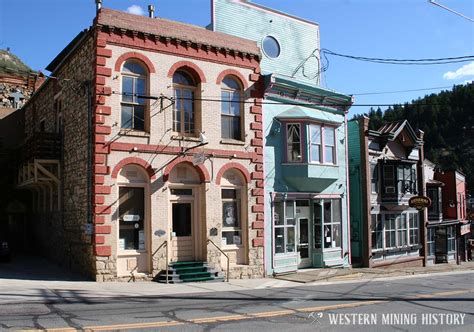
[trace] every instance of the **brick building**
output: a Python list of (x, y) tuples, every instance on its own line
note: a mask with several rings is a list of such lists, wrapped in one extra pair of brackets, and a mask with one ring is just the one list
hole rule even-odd
[(226, 255), (230, 262), (230, 278), (263, 277), (263, 182), (261, 92), (259, 88), (260, 52), (255, 42), (189, 25), (158, 18), (138, 16), (103, 8), (98, 11), (92, 27), (81, 32), (48, 66), (52, 76), (24, 107), (26, 119), (25, 130), (27, 139), (38, 137), (55, 143), (54, 148), (45, 149), (40, 140), (28, 149), (30, 155), (19, 171), (19, 185), (31, 190), (34, 199), (36, 236), (43, 250), (58, 261), (99, 281), (155, 276), (167, 266), (167, 262), (188, 261), (203, 261), (216, 270), (226, 270)]
[(471, 226), (467, 216), (466, 197), (467, 192), (465, 175), (461, 172), (457, 170), (442, 170), (430, 161), (425, 158), (424, 163), (427, 192), (427, 196), (431, 199), (431, 206), (427, 209), (428, 213), (427, 238), (427, 265), (442, 263), (458, 263), (470, 259), (468, 254)]

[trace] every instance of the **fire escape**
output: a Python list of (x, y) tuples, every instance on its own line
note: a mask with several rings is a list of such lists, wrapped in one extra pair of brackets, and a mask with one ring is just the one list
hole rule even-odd
[(33, 191), (33, 209), (38, 212), (56, 211), (60, 209), (60, 169), (61, 141), (59, 133), (38, 132), (33, 134), (32, 136), (25, 140), (21, 152), (20, 163), (18, 172), (17, 185), (19, 189), (26, 189)]

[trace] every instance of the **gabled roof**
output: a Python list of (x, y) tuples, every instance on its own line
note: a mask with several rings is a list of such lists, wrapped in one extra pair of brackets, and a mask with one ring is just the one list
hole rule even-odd
[(387, 140), (388, 141), (393, 141), (397, 139), (401, 133), (405, 130), (410, 138), (414, 145), (421, 142), (417, 136), (415, 132), (407, 120), (393, 122), (386, 124), (381, 127), (376, 131), (371, 133), (379, 137)]
[(99, 12), (96, 19), (96, 24), (101, 25), (140, 32), (187, 41), (191, 42), (234, 50), (260, 56), (260, 51), (255, 41), (253, 41), (230, 35), (224, 33), (211, 31), (199, 26), (173, 21), (161, 18), (152, 18), (140, 16), (106, 8), (102, 8)]

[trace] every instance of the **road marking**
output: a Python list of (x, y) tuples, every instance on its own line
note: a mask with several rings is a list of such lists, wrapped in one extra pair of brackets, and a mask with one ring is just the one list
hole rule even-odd
[[(383, 299), (379, 300), (373, 300), (345, 303), (341, 303), (332, 305), (308, 307), (252, 313), (248, 313), (222, 316), (197, 318), (191, 319), (184, 319), (181, 321), (166, 321), (122, 324), (90, 326), (82, 327), (81, 330), (90, 331), (106, 331), (122, 329), (128, 329), (126, 330), (149, 328), (177, 326), (187, 324), (203, 324), (219, 322), (240, 320), (272, 317), (283, 316), (300, 313), (317, 312), (370, 305), (383, 303), (387, 303), (394, 300), (388, 299)], [(458, 290), (439, 292), (428, 294), (416, 294), (404, 297), (404, 299), (432, 298), (438, 296), (447, 296), (456, 295), (474, 292), (474, 289)], [(68, 327), (64, 328), (57, 328), (38, 330), (21, 330), (24, 331), (45, 331), (49, 332), (62, 331), (68, 332), (73, 331), (78, 331), (78, 329)]]

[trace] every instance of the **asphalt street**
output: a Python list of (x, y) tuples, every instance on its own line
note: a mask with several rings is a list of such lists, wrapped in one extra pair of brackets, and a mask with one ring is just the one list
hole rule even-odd
[(71, 294), (67, 289), (58, 290), (57, 298), (45, 301), (23, 301), (15, 303), (0, 303), (0, 330), (49, 330), (53, 331), (82, 330), (104, 331), (123, 330), (198, 331), (291, 331), (400, 331), (474, 331), (474, 272), (467, 271), (462, 273), (439, 275), (424, 275), (407, 278), (397, 278), (385, 280), (336, 283), (324, 285), (305, 285), (288, 288), (247, 289), (224, 292), (212, 292), (192, 294), (92, 297)]

